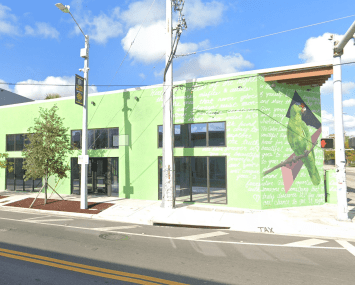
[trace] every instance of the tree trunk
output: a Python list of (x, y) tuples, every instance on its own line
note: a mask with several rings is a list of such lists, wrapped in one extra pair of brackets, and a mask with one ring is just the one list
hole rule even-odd
[(48, 181), (48, 174), (46, 171), (45, 182), (45, 195), (44, 206), (47, 202), (47, 195)]

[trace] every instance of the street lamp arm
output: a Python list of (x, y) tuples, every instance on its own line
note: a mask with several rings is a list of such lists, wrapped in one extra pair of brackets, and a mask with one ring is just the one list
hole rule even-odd
[(348, 42), (354, 35), (355, 31), (355, 20), (353, 23), (345, 34), (341, 41), (334, 47), (334, 52), (338, 53), (342, 53), (342, 51), (345, 46)]
[(76, 21), (72, 14), (71, 14), (69, 10), (69, 13), (77, 25), (80, 30), (84, 36), (85, 38), (86, 36), (84, 32), (83, 32), (79, 25)]

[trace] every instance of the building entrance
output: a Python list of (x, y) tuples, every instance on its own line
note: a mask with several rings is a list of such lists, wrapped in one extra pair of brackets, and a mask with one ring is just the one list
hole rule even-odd
[[(118, 196), (118, 158), (97, 158), (93, 157), (89, 159), (87, 184), (88, 194), (92, 194), (112, 196)], [(71, 193), (80, 195), (81, 183), (81, 165), (78, 164), (78, 158), (76, 157), (71, 159), (72, 166), (71, 167)]]

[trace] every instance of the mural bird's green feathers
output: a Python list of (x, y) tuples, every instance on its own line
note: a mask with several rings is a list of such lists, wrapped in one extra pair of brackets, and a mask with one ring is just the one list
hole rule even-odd
[[(296, 156), (303, 155), (306, 150), (310, 150), (312, 147), (312, 142), (307, 125), (305, 123), (302, 119), (302, 113), (303, 106), (298, 105), (294, 104), (291, 108), (290, 113), (290, 119), (288, 125), (287, 134), (287, 138), (290, 145)], [(315, 164), (315, 160), (314, 149), (308, 155), (308, 156), (301, 159), (307, 169), (313, 185), (319, 185), (320, 181), (320, 177), (317, 169)]]

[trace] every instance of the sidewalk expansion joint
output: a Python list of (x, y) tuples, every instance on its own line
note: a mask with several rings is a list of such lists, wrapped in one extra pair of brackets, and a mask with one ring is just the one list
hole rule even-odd
[(153, 226), (160, 226), (177, 227), (195, 228), (212, 229), (230, 229), (230, 227), (215, 226), (211, 226), (193, 225), (181, 224), (163, 223), (159, 223), (153, 222)]

